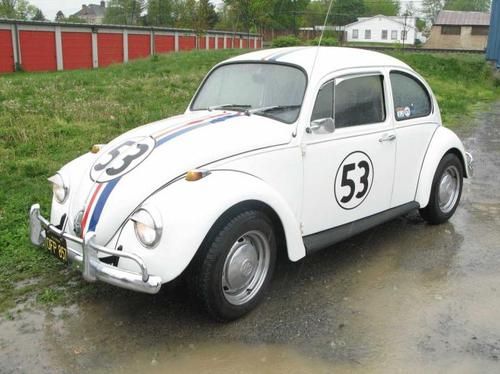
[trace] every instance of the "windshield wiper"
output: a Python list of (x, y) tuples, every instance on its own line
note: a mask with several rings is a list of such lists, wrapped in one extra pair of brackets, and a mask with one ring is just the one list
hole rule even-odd
[(255, 114), (272, 112), (288, 110), (292, 109), (296, 109), (302, 107), (299, 105), (277, 105), (273, 106), (270, 106), (252, 109), (251, 110), (247, 110), (248, 113), (255, 113)]
[(216, 110), (219, 109), (224, 109), (231, 108), (245, 110), (252, 107), (250, 106), (252, 105), (244, 104), (223, 104), (221, 105), (217, 105), (208, 107), (207, 109), (210, 111)]

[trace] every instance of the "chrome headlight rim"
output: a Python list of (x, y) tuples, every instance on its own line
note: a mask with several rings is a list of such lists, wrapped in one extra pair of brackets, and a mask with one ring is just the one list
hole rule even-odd
[[(66, 183), (64, 178), (61, 173), (58, 172), (53, 176), (47, 179), (52, 183), (52, 187), (53, 195), (55, 199), (59, 204), (63, 204), (67, 201), (69, 194), (69, 185)], [(57, 192), (56, 188), (58, 188), (60, 192), (61, 190), (62, 192), (62, 196)]]
[[(144, 206), (135, 211), (131, 218), (130, 218), (133, 223), (134, 227), (134, 231), (137, 238), (141, 245), (147, 249), (153, 249), (157, 247), (161, 239), (163, 230), (163, 226), (162, 222), (161, 215), (157, 209), (153, 207), (149, 206)], [(144, 232), (141, 232), (141, 225), (154, 232), (154, 240), (146, 240)]]

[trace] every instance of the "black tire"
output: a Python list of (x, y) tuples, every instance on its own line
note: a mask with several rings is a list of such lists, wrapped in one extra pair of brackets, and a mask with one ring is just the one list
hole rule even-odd
[[(212, 233), (200, 249), (189, 270), (188, 280), (191, 288), (204, 309), (215, 319), (219, 321), (230, 321), (241, 317), (256, 307), (263, 297), (272, 277), (276, 261), (276, 238), (271, 220), (262, 212), (253, 210), (240, 213), (217, 226), (216, 231)], [(265, 274), (261, 274), (257, 271), (254, 275), (244, 274), (249, 271), (245, 266), (244, 262), (256, 263), (247, 259), (246, 253), (253, 253), (254, 247), (249, 244), (253, 239), (249, 235), (256, 235), (258, 241), (264, 243), (264, 237), (267, 242), (269, 251), (265, 250), (264, 254), (258, 256), (258, 265), (253, 268), (258, 269), (267, 267)], [(260, 274), (258, 281), (253, 289), (243, 287), (237, 295), (241, 295), (241, 303), (236, 303), (231, 299), (234, 295), (229, 295), (230, 288), (224, 284), (231, 284), (227, 280), (228, 269), (237, 269), (241, 272), (234, 271), (231, 273), (239, 275), (238, 281), (242, 278), (253, 279), (248, 286), (252, 285), (257, 277), (255, 274)], [(255, 249), (264, 244), (255, 244)], [(241, 263), (236, 260), (245, 259)], [(228, 263), (226, 259), (234, 260)], [(247, 247), (243, 248), (245, 242)], [(237, 254), (242, 254), (239, 258)]]
[[(433, 179), (430, 198), (428, 205), (419, 211), (421, 216), (429, 223), (436, 225), (446, 222), (455, 212), (461, 197), (463, 185), (463, 167), (460, 161), (456, 155), (452, 153), (448, 153), (443, 157), (438, 166)], [(442, 207), (443, 203), (440, 199), (440, 187), (442, 179), (447, 172), (449, 175), (456, 174), (456, 180), (458, 184), (454, 189), (453, 198), (450, 197), (449, 204)]]

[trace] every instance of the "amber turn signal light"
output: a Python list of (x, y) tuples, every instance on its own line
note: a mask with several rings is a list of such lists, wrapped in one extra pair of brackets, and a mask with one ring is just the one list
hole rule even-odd
[(210, 173), (209, 171), (205, 170), (200, 170), (194, 169), (196, 170), (191, 170), (186, 173), (185, 180), (190, 181), (197, 181), (209, 175)]

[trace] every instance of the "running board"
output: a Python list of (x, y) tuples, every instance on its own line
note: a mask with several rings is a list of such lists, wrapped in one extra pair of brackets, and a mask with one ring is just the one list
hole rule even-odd
[(303, 237), (304, 244), (306, 249), (306, 256), (317, 251), (328, 247), (385, 222), (386, 222), (419, 208), (421, 206), (416, 202), (411, 202), (376, 214), (365, 218), (330, 229)]

